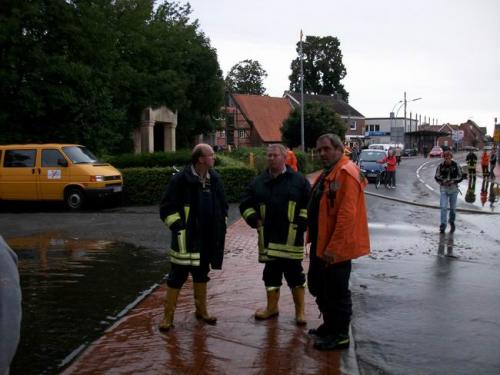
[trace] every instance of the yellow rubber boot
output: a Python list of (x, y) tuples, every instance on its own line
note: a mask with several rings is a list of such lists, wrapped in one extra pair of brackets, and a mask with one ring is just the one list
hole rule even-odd
[(215, 325), (217, 321), (217, 318), (208, 314), (207, 309), (207, 283), (193, 283), (194, 291), (194, 295), (196, 311), (196, 318), (202, 320), (208, 324)]
[(305, 319), (305, 314), (304, 312), (305, 308), (305, 304), (304, 300), (305, 296), (305, 289), (303, 286), (299, 286), (292, 289), (292, 293), (295, 306), (296, 324), (300, 326), (306, 325), (307, 323)]
[(278, 315), (279, 313), (278, 303), (280, 294), (280, 290), (278, 286), (278, 288), (267, 288), (267, 306), (265, 310), (257, 310), (254, 315), (256, 320), (265, 320)]
[(166, 332), (173, 326), (173, 322), (174, 314), (179, 293), (180, 289), (173, 288), (167, 287), (167, 291), (164, 304), (164, 317), (159, 326), (160, 331)]

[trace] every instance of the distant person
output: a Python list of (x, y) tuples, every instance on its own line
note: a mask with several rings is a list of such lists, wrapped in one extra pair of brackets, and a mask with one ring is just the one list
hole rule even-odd
[(355, 163), (357, 163), (359, 159), (359, 155), (360, 151), (359, 147), (357, 143), (356, 142), (353, 146), (351, 153), (351, 160)]
[(481, 165), (482, 169), (483, 177), (488, 177), (489, 173), (489, 169), (490, 159), (487, 150), (483, 149), (483, 153), (481, 157)]
[(469, 184), (475, 186), (476, 176), (477, 157), (473, 150), (471, 149), (467, 155), (466, 157), (466, 161), (468, 168), (468, 172)]
[(349, 328), (352, 312), (351, 293), (349, 289), (349, 282), (351, 271), (351, 260), (370, 253), (370, 244), (364, 190), (367, 184), (366, 178), (360, 173), (360, 168), (345, 156), (342, 142), (339, 137), (333, 134), (324, 134), (317, 139), (316, 146), (324, 167), (322, 174), (315, 180), (308, 207), (308, 238), (311, 243), (310, 252), (310, 265), (308, 273), (308, 285), (310, 293), (316, 298), (316, 302), (323, 318), (323, 322), (318, 328), (309, 330), (309, 334), (316, 336), (314, 348), (318, 350), (327, 351), (347, 348), (350, 344), (349, 335)]
[(397, 165), (399, 166), (401, 161), (401, 157), (402, 151), (400, 147), (398, 145), (395, 150), (395, 156), (397, 161)]
[[(438, 165), (435, 175), (435, 180), (440, 184), (440, 208), (441, 212), (440, 219), (440, 228), (439, 226), (440, 233), (444, 233), (447, 226), (447, 222), (449, 221), (451, 234), (455, 231), (456, 207), (458, 192), (458, 185), (462, 178), (462, 174), (461, 169), (456, 162), (452, 160), (453, 156), (452, 152), (448, 150), (443, 153), (444, 161)], [(449, 212), (449, 220), (448, 217), (448, 210)]]
[(210, 279), (208, 276), (210, 269), (221, 269), (223, 259), (226, 228), (226, 220), (228, 209), (223, 184), (218, 174), (213, 170), (214, 160), (214, 150), (207, 144), (198, 144), (193, 148), (191, 162), (186, 168), (172, 177), (161, 200), (160, 207), (160, 218), (172, 232), (171, 241), (171, 247), (169, 252), (171, 267), (167, 280), (167, 288), (164, 317), (159, 327), (162, 332), (168, 331), (173, 325), (174, 312), (180, 290), (190, 274), (193, 280), (194, 296), (196, 311), (195, 316), (206, 323), (215, 325), (217, 318), (207, 313), (207, 283)]
[(0, 375), (5, 375), (9, 374), (9, 368), (12, 360), (16, 352), (20, 337), (21, 317), (22, 313), (21, 304), (21, 289), (19, 276), (17, 266), (17, 255), (10, 248), (0, 235)]
[(423, 157), (426, 158), (428, 153), (428, 148), (427, 146), (423, 146)]
[(490, 155), (490, 173), (491, 179), (495, 179), (495, 176), (494, 171), (497, 161), (496, 150), (494, 149), (492, 149)]
[(287, 153), (286, 156), (286, 165), (290, 166), (294, 172), (298, 172), (298, 163), (297, 158), (293, 150), (289, 148), (286, 148)]
[(265, 286), (267, 298), (267, 308), (256, 310), (254, 317), (258, 320), (265, 320), (276, 316), (280, 313), (278, 304), (283, 275), (291, 291), (295, 306), (295, 320), (297, 325), (305, 325), (304, 305), (305, 289), (305, 275), (303, 271), (302, 262), (304, 255), (304, 234), (307, 224), (307, 205), (309, 197), (310, 184), (306, 178), (301, 174), (294, 172), (290, 166), (286, 166), (286, 148), (279, 144), (270, 144), (267, 149), (267, 169), (254, 179), (248, 186), (243, 194), (239, 208), (242, 216), (248, 225), (256, 229), (258, 234), (259, 262), (265, 264), (262, 277)]
[(383, 164), (386, 164), (386, 172), (387, 172), (385, 184), (390, 189), (395, 189), (396, 187), (396, 177), (397, 161), (396, 157), (393, 153), (393, 149), (389, 149), (386, 156), (382, 159), (376, 162)]

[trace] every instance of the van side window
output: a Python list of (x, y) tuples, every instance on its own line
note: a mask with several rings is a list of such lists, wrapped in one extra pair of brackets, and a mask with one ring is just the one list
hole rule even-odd
[(34, 167), (35, 165), (36, 150), (31, 150), (6, 150), (5, 153), (4, 163), (4, 167), (8, 168), (11, 167)]
[(65, 161), (64, 157), (60, 151), (55, 149), (45, 149), (47, 150), (42, 150), (42, 156), (41, 163), (42, 167), (62, 167), (60, 166), (62, 165), (57, 162), (62, 160)]

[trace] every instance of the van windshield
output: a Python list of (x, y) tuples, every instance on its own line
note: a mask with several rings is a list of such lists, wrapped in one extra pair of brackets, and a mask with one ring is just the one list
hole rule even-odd
[(92, 154), (92, 152), (85, 147), (73, 146), (69, 146), (67, 147), (63, 147), (63, 150), (67, 157), (75, 164), (90, 163), (94, 163), (98, 162), (97, 158)]

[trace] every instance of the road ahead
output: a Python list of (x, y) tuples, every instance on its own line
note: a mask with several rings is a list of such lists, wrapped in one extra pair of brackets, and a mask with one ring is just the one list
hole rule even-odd
[[(368, 195), (370, 232), (373, 252), (371, 256), (356, 261), (351, 282), (356, 315), (353, 325), (357, 356), (361, 373), (416, 374), (498, 374), (500, 370), (500, 259), (500, 233), (498, 223), (500, 215), (457, 213), (457, 233), (439, 234), (439, 210), (402, 203)], [(398, 172), (396, 190), (381, 189), (376, 192), (419, 203), (438, 205), (437, 184), (432, 180), (437, 160), (418, 168), (429, 160), (417, 159), (404, 159)], [(461, 202), (459, 207), (472, 208), (465, 202)], [(376, 191), (371, 184), (367, 191)]]

